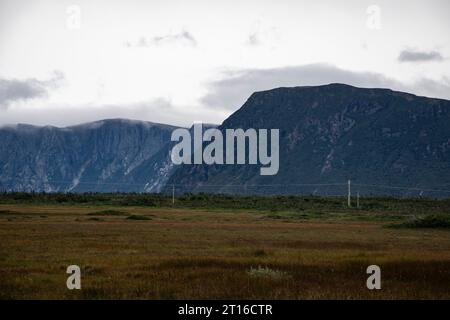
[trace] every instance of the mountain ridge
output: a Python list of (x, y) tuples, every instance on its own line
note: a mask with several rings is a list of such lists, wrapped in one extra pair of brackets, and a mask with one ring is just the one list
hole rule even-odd
[[(419, 186), (423, 188), (450, 182), (450, 101), (417, 96), (388, 89), (359, 88), (340, 84), (303, 87), (283, 87), (253, 93), (242, 107), (225, 120), (218, 129), (280, 128), (280, 171), (276, 176), (263, 177), (258, 174), (257, 166), (245, 165), (238, 166), (208, 165), (181, 166), (171, 177), (167, 183), (189, 185), (192, 192), (210, 191), (210, 185), (217, 185), (213, 192), (236, 193), (244, 192), (279, 194), (297, 193), (320, 194), (345, 194), (347, 180), (354, 180), (360, 184), (401, 185)], [(317, 187), (283, 189), (265, 188), (245, 190), (245, 184), (260, 185), (328, 184), (339, 183), (345, 186), (333, 187)], [(361, 187), (361, 194), (399, 194), (400, 192), (370, 189)], [(412, 192), (403, 195), (416, 195)], [(237, 188), (231, 185), (243, 185)]]
[[(272, 177), (260, 177), (258, 165), (219, 166), (193, 165), (174, 166), (170, 161), (171, 131), (180, 127), (146, 121), (117, 118), (100, 120), (63, 127), (21, 124), (0, 126), (0, 187), (6, 190), (61, 192), (114, 192), (160, 192), (166, 190), (168, 185), (181, 185), (177, 192), (201, 192), (283, 194), (344, 194), (347, 187), (288, 187), (294, 185), (344, 184), (349, 179), (360, 185), (361, 194), (379, 194), (417, 196), (418, 192), (399, 192), (393, 189), (376, 190), (361, 186), (370, 184), (405, 185), (425, 189), (450, 183), (450, 100), (430, 98), (384, 88), (361, 88), (339, 83), (317, 86), (281, 87), (253, 93), (240, 108), (218, 126), (219, 130), (246, 128), (280, 128), (280, 173)], [(248, 189), (252, 185), (282, 185), (287, 186)], [(52, 180), (65, 182), (52, 184)], [(211, 128), (217, 125), (204, 125)]]
[(145, 191), (157, 193), (159, 186), (146, 190), (145, 185), (155, 179), (158, 172), (154, 171), (152, 176), (146, 176), (147, 181), (135, 181), (142, 164), (156, 155), (170, 139), (171, 132), (178, 127), (148, 122), (123, 119), (107, 119), (68, 127), (20, 125), (14, 126), (4, 126), (0, 128), (0, 135), (2, 139), (0, 146), (0, 179), (4, 189), (9, 190), (58, 192), (77, 192), (94, 191), (101, 192), (116, 191), (139, 192)]

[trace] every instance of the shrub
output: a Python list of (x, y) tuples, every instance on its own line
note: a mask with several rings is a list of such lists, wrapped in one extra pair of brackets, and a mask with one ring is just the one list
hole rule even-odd
[(90, 221), (104, 221), (100, 218), (96, 217), (92, 217), (87, 219)]
[(263, 249), (259, 249), (254, 251), (254, 256), (259, 257), (263, 257), (267, 256), (267, 252)]
[(0, 215), (15, 215), (16, 213), (16, 212), (9, 210), (0, 210)]
[(256, 268), (251, 267), (249, 271), (247, 272), (250, 277), (262, 278), (266, 278), (274, 280), (279, 280), (284, 278), (288, 278), (289, 276), (286, 272), (278, 270), (275, 270), (268, 267), (263, 267), (259, 266)]
[(104, 210), (100, 211), (89, 213), (86, 215), (93, 216), (122, 216), (127, 215), (127, 213), (122, 211), (114, 210)]
[(151, 218), (147, 216), (139, 215), (131, 215), (126, 218), (126, 219), (131, 220), (151, 220)]
[(432, 214), (430, 215), (416, 217), (410, 220), (400, 224), (393, 225), (393, 227), (404, 228), (425, 228), (446, 229), (450, 229), (450, 214)]

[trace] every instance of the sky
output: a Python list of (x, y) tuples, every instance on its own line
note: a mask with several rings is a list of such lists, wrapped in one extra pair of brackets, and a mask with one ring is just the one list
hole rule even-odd
[(318, 85), (337, 82), (363, 87), (383, 87), (431, 97), (450, 99), (450, 0), (399, 0), (395, 1), (335, 0), (304, 1), (300, 0), (188, 0), (120, 0), (73, 1), (57, 0), (0, 0), (0, 124), (28, 123), (39, 125), (65, 126), (108, 118), (128, 118), (189, 127), (195, 121), (219, 124), (240, 107), (253, 92), (284, 86)]

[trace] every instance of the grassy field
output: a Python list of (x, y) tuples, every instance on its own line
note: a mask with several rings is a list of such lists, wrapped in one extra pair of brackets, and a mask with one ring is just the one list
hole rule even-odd
[[(64, 201), (15, 199), (11, 195), (0, 197), (0, 299), (7, 299), (303, 299), (450, 299), (450, 231), (445, 225), (433, 224), (431, 229), (407, 222), (417, 216), (430, 214), (447, 217), (450, 213), (449, 201), (423, 200), (362, 199), (362, 209), (345, 209), (345, 199), (303, 198), (282, 197), (277, 200), (264, 198), (216, 198), (217, 207), (209, 197), (178, 199), (174, 207), (170, 207), (170, 199), (160, 198), (160, 202), (151, 202), (146, 206), (129, 202), (99, 201), (95, 197), (87, 201)], [(366, 286), (366, 267), (372, 264), (380, 265), (382, 273), (382, 290), (368, 290)], [(66, 267), (73, 264), (81, 266), (82, 290), (68, 290), (66, 286)]]

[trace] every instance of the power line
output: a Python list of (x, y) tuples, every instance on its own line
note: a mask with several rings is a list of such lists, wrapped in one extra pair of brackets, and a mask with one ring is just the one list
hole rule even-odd
[(394, 189), (407, 190), (418, 191), (437, 192), (446, 192), (450, 193), (450, 190), (434, 189), (423, 188), (417, 187), (406, 187), (394, 186), (382, 185), (362, 184), (354, 184), (358, 186), (372, 187), (390, 189)]
[[(162, 186), (160, 190), (172, 187), (173, 190), (181, 188), (195, 188), (199, 189), (204, 188), (242, 188), (246, 190), (249, 188), (255, 188), (276, 187), (280, 188), (287, 187), (343, 187), (348, 186), (348, 196), (351, 192), (351, 188), (350, 181), (346, 183), (297, 183), (275, 184), (173, 184)], [(446, 189), (440, 189), (416, 187), (387, 185), (381, 184), (373, 184), (351, 183), (355, 186), (370, 188), (374, 188), (396, 190), (423, 191), (424, 192), (435, 192), (450, 193), (450, 190)], [(145, 187), (148, 183), (144, 182), (140, 183), (134, 182), (108, 182), (86, 181), (78, 181), (75, 186), (83, 185), (108, 186), (108, 185), (115, 186), (134, 186)], [(64, 184), (74, 184), (74, 180), (48, 180), (38, 182), (43, 185), (48, 184), (55, 184), (59, 183)], [(22, 179), (14, 179), (13, 182), (19, 182), (30, 183), (30, 180)], [(8, 185), (8, 181), (0, 181), (3, 182), (3, 189)], [(441, 184), (440, 186), (446, 186), (450, 184)]]

